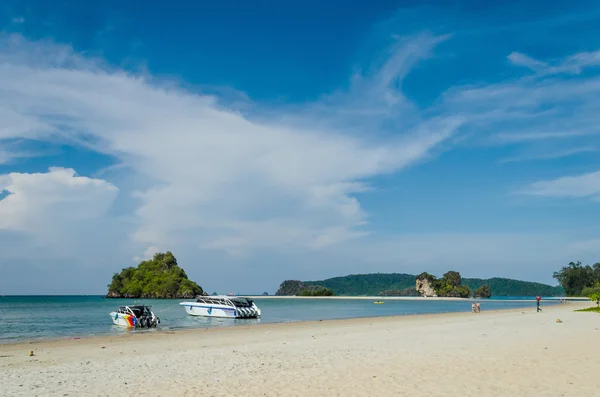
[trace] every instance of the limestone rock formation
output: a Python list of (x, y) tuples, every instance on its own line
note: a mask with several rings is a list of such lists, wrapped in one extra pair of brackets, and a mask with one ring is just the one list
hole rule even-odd
[(438, 297), (433, 287), (433, 282), (435, 281), (435, 277), (425, 272), (416, 277), (416, 289), (420, 294), (421, 296), (426, 297)]

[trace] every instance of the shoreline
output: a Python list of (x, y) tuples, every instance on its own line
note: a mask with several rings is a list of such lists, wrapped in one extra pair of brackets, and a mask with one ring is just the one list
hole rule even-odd
[[(518, 299), (503, 299), (502, 297), (480, 298), (466, 298), (444, 297), (391, 296), (288, 296), (270, 295), (266, 296), (258, 295), (238, 295), (242, 297), (248, 297), (254, 299), (326, 299), (333, 300), (337, 299), (344, 300), (374, 300), (378, 301), (393, 300), (435, 301), (479, 301), (483, 302), (487, 301), (512, 302), (524, 302), (535, 301), (535, 297), (530, 297)], [(547, 297), (542, 299), (542, 301), (558, 301), (565, 298), (567, 302), (589, 301), (589, 299), (585, 297)]]
[(536, 397), (543, 395), (577, 397), (596, 396), (600, 380), (592, 374), (600, 372), (600, 359), (592, 347), (597, 343), (599, 319), (598, 314), (574, 312), (590, 303), (571, 303), (547, 306), (542, 313), (536, 313), (535, 307), (514, 309), (484, 310), (479, 314), (463, 312), (265, 324), (114, 336), (0, 345), (0, 381), (4, 394), (12, 396), (49, 395), (136, 396), (141, 392), (164, 396), (305, 396), (361, 395), (366, 396), (411, 395), (416, 396), (441, 396), (451, 392), (463, 396), (503, 396)]
[[(502, 296), (493, 296), (489, 298), (467, 298), (445, 297), (402, 296), (361, 295), (345, 295), (323, 296), (306, 296), (284, 295), (264, 295), (240, 294), (231, 297), (247, 297), (255, 299), (330, 299), (385, 300), (409, 300), (460, 301), (478, 300), (487, 301), (500, 301), (517, 302), (533, 300), (536, 296), (519, 297), (511, 299), (506, 299)], [(0, 299), (5, 298), (52, 297), (97, 297), (109, 300), (181, 300), (179, 301), (190, 300), (188, 298), (109, 298), (102, 294), (84, 295), (0, 295)], [(590, 300), (586, 297), (553, 296), (551, 297), (541, 297), (545, 300), (556, 300), (565, 299), (568, 301), (585, 301)]]
[[(275, 328), (279, 326), (302, 324), (309, 326), (313, 324), (332, 323), (382, 321), (386, 320), (395, 321), (410, 318), (415, 318), (456, 317), (476, 314), (466, 311), (452, 312), (426, 313), (374, 316), (368, 316), (345, 318), (337, 318), (314, 320), (299, 320), (253, 324), (231, 325), (216, 327), (183, 328), (175, 329), (159, 329), (139, 331), (125, 331), (121, 334), (83, 335), (75, 335), (52, 338), (26, 339), (4, 342), (0, 342), (0, 354), (4, 347), (40, 345), (58, 343), (78, 343), (82, 341), (95, 340), (99, 341), (106, 340), (136, 338), (153, 338), (161, 335), (188, 334), (211, 332), (225, 332), (225, 330), (246, 330), (256, 328)], [(526, 306), (515, 308), (501, 308), (485, 310), (478, 314), (491, 313), (516, 313), (534, 309)], [(568, 303), (562, 304), (553, 303), (550, 307), (555, 306), (562, 307), (575, 305), (579, 308), (584, 308), (589, 306), (578, 301), (568, 301)], [(440, 298), (439, 300), (452, 300), (467, 301), (472, 299), (458, 298)], [(301, 299), (321, 299), (318, 297), (297, 297)], [(425, 300), (430, 298), (421, 298)]]

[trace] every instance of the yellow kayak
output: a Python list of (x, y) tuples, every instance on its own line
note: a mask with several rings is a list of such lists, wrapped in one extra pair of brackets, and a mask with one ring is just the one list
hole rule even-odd
[(376, 301), (372, 303), (376, 304), (384, 304), (384, 302), (382, 301)]

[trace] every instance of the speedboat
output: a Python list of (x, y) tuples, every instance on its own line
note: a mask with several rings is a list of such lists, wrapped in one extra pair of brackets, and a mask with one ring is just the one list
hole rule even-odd
[(234, 296), (236, 297), (220, 295), (221, 296), (197, 296), (195, 301), (180, 302), (180, 305), (184, 307), (188, 315), (212, 317), (245, 319), (248, 318), (257, 318), (261, 316), (261, 311), (256, 305), (253, 300), (244, 297)]
[(117, 311), (109, 314), (114, 324), (119, 326), (123, 326), (131, 328), (150, 328), (155, 327), (160, 323), (160, 319), (151, 311), (151, 306), (141, 305), (134, 306), (120, 306)]

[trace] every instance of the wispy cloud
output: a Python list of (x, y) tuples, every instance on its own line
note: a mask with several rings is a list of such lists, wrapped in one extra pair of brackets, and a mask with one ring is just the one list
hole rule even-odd
[(35, 157), (42, 157), (57, 154), (59, 150), (49, 149), (40, 150), (40, 149), (33, 150), (26, 148), (27, 142), (22, 139), (15, 139), (5, 138), (3, 139), (0, 132), (0, 165), (11, 164), (20, 159), (27, 159)]
[[(398, 172), (449, 148), (460, 131), (470, 138), (464, 144), (533, 145), (544, 143), (544, 151), (530, 153), (529, 159), (553, 158), (574, 155), (593, 150), (600, 126), (600, 78), (581, 71), (598, 63), (596, 52), (579, 53), (559, 60), (539, 60), (515, 51), (507, 57), (513, 64), (533, 70), (535, 74), (499, 82), (452, 87), (431, 106), (423, 109), (402, 91), (404, 80), (415, 66), (432, 58), (437, 46), (452, 37), (420, 34), (397, 39), (384, 58), (356, 71), (348, 88), (324, 96), (314, 103), (273, 106), (259, 105), (241, 93), (219, 89), (192, 92), (170, 82), (156, 80), (151, 74), (135, 75), (75, 53), (72, 48), (47, 41), (31, 41), (17, 35), (0, 37), (0, 145), (15, 139), (46, 141), (79, 145), (111, 157), (116, 164), (89, 176), (76, 176), (75, 170), (55, 169), (38, 174), (14, 173), (0, 177), (0, 185), (13, 193), (0, 201), (0, 229), (27, 234), (48, 246), (59, 241), (77, 245), (86, 227), (99, 231), (126, 230), (138, 251), (126, 257), (140, 259), (163, 247), (193, 247), (209, 253), (225, 252), (236, 258), (251, 252), (302, 252), (342, 250), (376, 262), (428, 264), (451, 257), (457, 263), (467, 260), (464, 253), (477, 248), (473, 263), (493, 252), (503, 261), (516, 260), (497, 249), (507, 243), (521, 254), (532, 250), (516, 236), (435, 235), (399, 236), (383, 243), (364, 242), (373, 237), (358, 194), (367, 191), (371, 180), (380, 175)], [(599, 173), (534, 182), (525, 193), (536, 196), (600, 197)], [(113, 203), (124, 195), (133, 197), (137, 205), (131, 217), (115, 220), (108, 215)], [(526, 238), (534, 246), (566, 247), (566, 239), (535, 235)], [(137, 183), (119, 185), (104, 180), (119, 174)], [(15, 158), (17, 151), (4, 149), (0, 161)], [(82, 221), (78, 209), (91, 216)], [(40, 210), (24, 212), (27, 205)]]
[(500, 160), (501, 163), (505, 163), (526, 161), (539, 160), (547, 160), (563, 158), (579, 154), (586, 153), (593, 153), (598, 152), (598, 149), (594, 147), (580, 147), (578, 148), (573, 148), (561, 150), (551, 151), (544, 151), (528, 152), (512, 157), (508, 157)]
[(562, 177), (556, 179), (544, 181), (539, 181), (532, 184), (523, 192), (532, 195), (547, 197), (587, 198), (600, 198), (600, 171), (578, 175)]
[(60, 141), (80, 145), (107, 154), (128, 165), (130, 172), (151, 177), (154, 184), (134, 192), (141, 204), (135, 213), (137, 226), (133, 236), (134, 241), (146, 247), (183, 244), (238, 253), (256, 249), (294, 246), (317, 249), (364, 235), (365, 214), (354, 194), (363, 191), (370, 178), (384, 173), (395, 172), (426, 157), (441, 143), (456, 132), (461, 123), (458, 117), (440, 117), (422, 123), (410, 116), (412, 108), (400, 91), (402, 78), (417, 60), (426, 58), (435, 44), (444, 38), (425, 36), (404, 40), (395, 47), (388, 60), (355, 79), (349, 91), (338, 93), (306, 108), (280, 109), (277, 113), (251, 107), (242, 115), (213, 96), (192, 93), (171, 85), (166, 86), (150, 78), (131, 75), (77, 55), (70, 48), (46, 42), (33, 42), (13, 36), (3, 38), (0, 71), (0, 112), (14, 120), (0, 137)]
[(537, 72), (544, 70), (548, 68), (548, 64), (532, 58), (524, 54), (516, 52), (513, 52), (506, 57), (510, 60), (514, 65), (523, 66)]
[[(439, 104), (439, 111), (463, 115), (467, 120), (467, 129), (474, 140), (483, 143), (496, 145), (519, 144), (526, 142), (576, 140), (575, 145), (584, 146), (594, 144), (589, 140), (596, 139), (600, 133), (600, 107), (596, 100), (600, 92), (600, 80), (596, 73), (585, 73), (566, 76), (560, 75), (558, 68), (550, 74), (548, 63), (536, 60), (523, 54), (512, 53), (509, 59), (518, 64), (540, 72), (534, 76), (526, 76), (496, 83), (454, 87), (446, 92)], [(596, 63), (596, 53), (576, 53), (557, 63), (561, 73), (576, 68), (580, 70)]]
[(564, 59), (561, 59), (551, 64), (534, 59), (524, 54), (516, 52), (511, 53), (508, 58), (514, 65), (526, 67), (536, 72), (540, 75), (552, 75), (564, 73), (571, 74), (580, 74), (586, 67), (600, 66), (600, 51), (595, 51), (591, 52), (583, 52), (572, 55)]
[(12, 23), (17, 24), (23, 24), (25, 22), (25, 18), (23, 17), (16, 17), (12, 19)]

